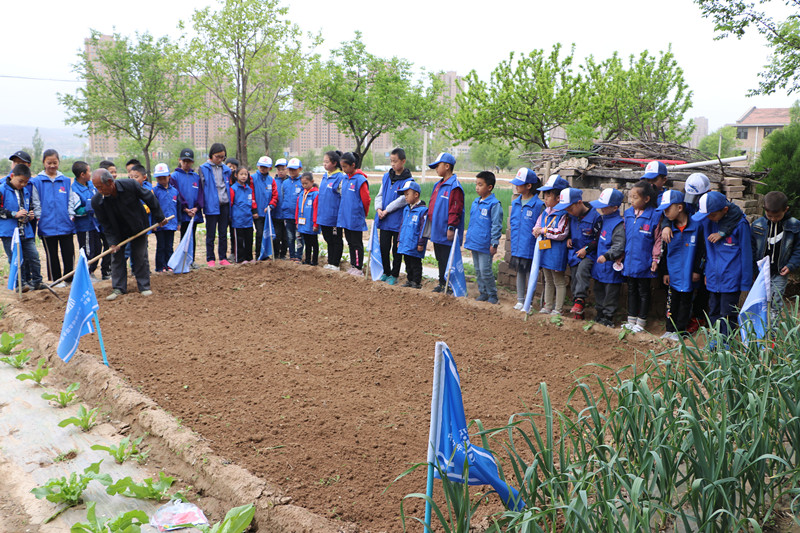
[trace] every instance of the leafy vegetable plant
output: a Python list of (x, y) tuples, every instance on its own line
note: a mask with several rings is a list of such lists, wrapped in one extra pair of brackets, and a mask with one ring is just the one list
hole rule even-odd
[(24, 333), (19, 333), (12, 335), (4, 331), (0, 336), (0, 354), (6, 355), (11, 355), (13, 350), (17, 345), (21, 343), (24, 337)]
[(11, 355), (0, 357), (0, 361), (1, 361), (15, 368), (20, 369), (30, 360), (30, 356), (28, 355), (33, 349), (23, 349), (18, 353)]
[(75, 392), (79, 387), (79, 383), (75, 382), (68, 386), (67, 391), (60, 391), (57, 393), (43, 393), (41, 397), (46, 400), (55, 402), (62, 408), (70, 404), (76, 398)]
[(44, 498), (51, 502), (65, 505), (59, 511), (44, 521), (44, 523), (50, 522), (67, 509), (82, 503), (82, 494), (91, 480), (96, 480), (105, 486), (111, 485), (112, 480), (109, 474), (99, 474), (99, 468), (102, 460), (87, 467), (82, 474), (71, 473), (69, 477), (52, 478), (44, 485), (30, 490), (38, 500)]
[(141, 533), (141, 526), (149, 523), (148, 515), (144, 511), (138, 510), (129, 511), (108, 519), (104, 520), (97, 519), (95, 510), (96, 502), (89, 502), (87, 505), (87, 523), (76, 523), (70, 528), (70, 533)]
[(63, 428), (69, 425), (74, 425), (78, 427), (83, 431), (89, 431), (96, 423), (97, 408), (87, 410), (82, 404), (79, 408), (77, 416), (68, 418), (61, 421), (58, 425)]
[(45, 367), (46, 362), (46, 358), (40, 358), (38, 362), (37, 368), (28, 373), (23, 373), (16, 376), (16, 379), (23, 381), (26, 380), (32, 380), (37, 384), (41, 385), (42, 380), (49, 374), (49, 368)]
[(126, 460), (132, 458), (138, 460), (143, 460), (147, 454), (142, 452), (139, 447), (144, 437), (141, 437), (131, 442), (129, 438), (123, 438), (118, 446), (113, 446), (93, 445), (90, 449), (100, 451), (106, 451), (114, 459), (116, 463), (121, 464)]
[(162, 472), (159, 472), (159, 481), (155, 481), (151, 478), (144, 479), (142, 483), (135, 483), (131, 477), (126, 477), (109, 486), (105, 491), (110, 495), (119, 494), (128, 497), (140, 499), (150, 499), (158, 501), (170, 498), (169, 489), (174, 482), (174, 478), (166, 475)]
[(230, 510), (222, 521), (212, 526), (195, 526), (205, 533), (242, 533), (248, 528), (253, 519), (255, 512), (255, 508), (253, 504), (249, 504), (243, 506), (237, 507)]

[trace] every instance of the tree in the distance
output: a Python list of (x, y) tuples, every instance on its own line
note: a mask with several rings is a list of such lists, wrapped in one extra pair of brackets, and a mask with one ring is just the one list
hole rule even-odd
[(769, 170), (769, 174), (761, 180), (766, 184), (759, 187), (759, 192), (763, 194), (770, 191), (776, 190), (784, 192), (788, 196), (791, 216), (800, 217), (800, 182), (797, 178), (800, 173), (800, 122), (794, 122), (783, 128), (773, 132), (768, 136), (753, 168), (757, 171)]
[(32, 138), (33, 154), (32, 152), (33, 163), (37, 165), (37, 169), (41, 162), (42, 156), (44, 148), (44, 141), (42, 138), (38, 128), (36, 128)]
[(738, 155), (739, 151), (736, 147), (737, 143), (736, 138), (736, 128), (732, 126), (724, 126), (701, 139), (698, 145), (698, 149), (710, 157), (716, 157), (719, 155), (720, 158), (732, 157)]

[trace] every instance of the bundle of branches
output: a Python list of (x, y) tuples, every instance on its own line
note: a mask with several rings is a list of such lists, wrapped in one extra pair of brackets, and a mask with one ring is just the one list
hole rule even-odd
[(563, 160), (578, 157), (586, 157), (591, 164), (599, 166), (615, 167), (626, 159), (642, 159), (675, 160), (690, 162), (709, 159), (707, 155), (695, 149), (673, 143), (638, 140), (621, 140), (619, 141), (606, 141), (595, 143), (590, 150), (582, 150), (572, 149), (566, 144), (536, 152), (523, 153), (520, 157), (531, 161), (532, 165), (539, 166), (549, 161), (554, 168)]

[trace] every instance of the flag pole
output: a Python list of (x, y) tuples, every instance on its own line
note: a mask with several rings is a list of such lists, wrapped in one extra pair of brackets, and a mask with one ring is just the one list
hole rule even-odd
[(22, 259), (21, 240), (22, 236), (20, 234), (18, 228), (17, 253), (17, 286), (19, 298), (21, 301), (22, 297), (22, 268), (21, 270)]
[(446, 282), (444, 294), (446, 295), (450, 284), (450, 280), (454, 251), (453, 247), (458, 244), (458, 228), (454, 232), (453, 244), (451, 245), (451, 249), (446, 268)]
[[(439, 406), (441, 398), (441, 368), (443, 359), (442, 342), (436, 342), (435, 349), (434, 370), (431, 405), (431, 419), (428, 443), (427, 460), (428, 466), (427, 471), (426, 494), (427, 498), (432, 498), (433, 491), (434, 469), (436, 458), (436, 450), (434, 449), (436, 438), (436, 432), (440, 422), (439, 417), (440, 411)], [(429, 500), (426, 500), (425, 509), (425, 533), (431, 533), (431, 505)]]
[(271, 217), (271, 207), (267, 206), (267, 217), (269, 228), (269, 238), (271, 246), (272, 252), (272, 260), (274, 261), (276, 260), (275, 251), (275, 246), (274, 242), (272, 238), (273, 232), (273, 227)]
[(101, 332), (98, 315), (95, 310), (93, 317), (97, 331), (98, 335), (99, 345), (100, 343), (101, 352), (103, 359), (103, 363), (108, 367), (109, 365)]

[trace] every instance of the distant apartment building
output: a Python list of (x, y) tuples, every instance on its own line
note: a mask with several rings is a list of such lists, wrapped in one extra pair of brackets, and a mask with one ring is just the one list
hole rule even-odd
[(765, 140), (771, 133), (788, 125), (790, 121), (790, 108), (764, 108), (760, 109), (754, 106), (733, 124), (728, 125), (736, 128), (736, 136), (738, 149), (742, 150), (743, 154), (748, 156), (747, 164), (753, 163), (763, 146)]
[(700, 117), (695, 117), (693, 120), (695, 125), (695, 129), (687, 145), (692, 148), (697, 148), (701, 140), (709, 134), (709, 127), (708, 118), (702, 116)]

